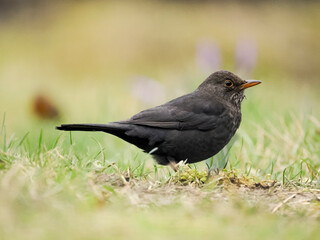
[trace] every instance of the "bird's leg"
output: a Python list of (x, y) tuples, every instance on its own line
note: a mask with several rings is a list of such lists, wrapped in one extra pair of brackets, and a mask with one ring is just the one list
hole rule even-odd
[(214, 171), (216, 175), (219, 175), (220, 171), (220, 169), (218, 168), (212, 170)]
[(229, 161), (229, 156), (227, 156), (226, 161), (226, 162), (223, 169), (225, 169), (226, 168)]
[(205, 183), (207, 183), (212, 175), (219, 175), (220, 171), (220, 169), (219, 168), (213, 169), (209, 169), (208, 167), (207, 177)]
[(170, 160), (169, 165), (176, 173), (178, 170), (178, 168), (176, 163), (171, 161)]
[(211, 175), (211, 171), (212, 170), (208, 169), (207, 178), (206, 178), (205, 182), (206, 184), (209, 180)]
[[(207, 179), (206, 182), (208, 181), (212, 173), (215, 173), (215, 175), (219, 175), (220, 171), (220, 169), (218, 168), (214, 169), (208, 169)], [(223, 168), (224, 169), (226, 168), (229, 161), (229, 158), (227, 158), (225, 164)]]
[(169, 157), (168, 158), (169, 162), (169, 166), (176, 172), (178, 171), (178, 166), (173, 158)]
[(215, 169), (208, 169), (206, 181), (205, 179), (205, 183), (209, 182), (209, 181), (211, 177), (211, 176), (218, 175), (219, 175), (220, 170), (219, 169), (219, 168)]

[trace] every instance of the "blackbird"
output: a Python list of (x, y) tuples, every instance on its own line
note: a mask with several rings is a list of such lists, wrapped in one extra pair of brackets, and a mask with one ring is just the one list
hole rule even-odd
[(162, 105), (151, 108), (140, 112), (127, 120), (108, 123), (109, 124), (63, 124), (56, 129), (67, 131), (102, 131), (116, 136), (142, 149), (153, 156), (157, 163), (163, 165), (173, 164), (183, 161), (190, 163), (198, 162), (209, 158), (218, 153), (230, 140), (234, 135), (240, 124), (241, 120), (241, 103), (244, 98), (244, 89), (260, 84), (262, 82), (255, 80), (244, 80), (229, 71), (217, 71), (209, 76), (194, 92), (185, 95), (172, 100)]

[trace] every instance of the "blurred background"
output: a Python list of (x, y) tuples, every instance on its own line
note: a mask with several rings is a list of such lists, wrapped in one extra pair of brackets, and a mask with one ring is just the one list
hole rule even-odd
[[(229, 70), (247, 79), (260, 79), (264, 84), (247, 92), (247, 99), (243, 105), (243, 114), (242, 133), (254, 137), (254, 126), (258, 125), (267, 130), (271, 125), (277, 128), (280, 124), (279, 120), (311, 113), (316, 119), (319, 115), (320, 35), (320, 3), (315, 1), (232, 1), (86, 1), (0, 0), (0, 111), (8, 136), (21, 137), (29, 132), (30, 142), (43, 128), (44, 140), (50, 145), (60, 133), (53, 129), (58, 124), (80, 122), (103, 123), (127, 118), (138, 111), (164, 102), (173, 98), (194, 90), (210, 73), (220, 69)], [(112, 137), (96, 133), (97, 138), (106, 144), (117, 140)], [(84, 133), (75, 133), (75, 137), (81, 136), (85, 145), (96, 144)]]

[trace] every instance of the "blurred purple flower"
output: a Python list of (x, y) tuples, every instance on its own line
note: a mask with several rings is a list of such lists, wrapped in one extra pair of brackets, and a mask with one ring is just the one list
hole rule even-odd
[(257, 61), (257, 55), (258, 55), (256, 42), (250, 39), (242, 39), (238, 41), (237, 41), (235, 53), (235, 65), (236, 71), (248, 76), (249, 75), (251, 75), (256, 65)]
[(161, 83), (157, 81), (147, 77), (143, 76), (136, 76), (132, 78), (131, 83), (131, 91), (132, 95), (142, 102), (148, 104), (156, 104), (164, 100), (165, 98), (165, 93), (164, 88)]
[(196, 60), (195, 58), (197, 68), (201, 71), (207, 74), (215, 71), (220, 69), (221, 67), (221, 52), (219, 46), (213, 42), (209, 41), (206, 41), (202, 40), (197, 43), (196, 50)]

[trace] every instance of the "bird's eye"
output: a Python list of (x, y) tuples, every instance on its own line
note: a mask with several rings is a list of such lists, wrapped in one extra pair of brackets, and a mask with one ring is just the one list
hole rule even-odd
[(225, 86), (228, 87), (232, 87), (234, 85), (232, 81), (230, 80), (226, 80), (225, 82)]

